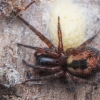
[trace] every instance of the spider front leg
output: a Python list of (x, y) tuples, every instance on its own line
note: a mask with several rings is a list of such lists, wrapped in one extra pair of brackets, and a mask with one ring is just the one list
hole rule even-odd
[(36, 50), (35, 54), (34, 55), (36, 56), (40, 54), (44, 54), (55, 58), (59, 58), (60, 56), (60, 54), (56, 52), (52, 49), (49, 49), (48, 47), (48, 49), (37, 47), (27, 45), (19, 43), (17, 43), (17, 46), (21, 46), (32, 49)]
[(49, 39), (48, 39), (38, 31), (31, 25), (22, 18), (19, 16), (16, 17), (19, 19), (31, 29), (29, 30), (32, 30), (44, 43), (50, 48), (54, 48), (53, 44), (51, 43)]
[[(19, 16), (17, 16), (18, 18), (19, 19), (29, 27), (31, 31), (32, 30), (44, 43), (46, 43), (49, 48), (55, 48), (54, 45), (49, 41), (51, 40), (49, 40), (43, 35), (32, 26), (22, 18)], [(59, 38), (58, 50), (60, 53), (63, 52), (63, 46), (62, 39), (62, 35), (60, 27), (60, 17), (58, 17), (58, 40)]]

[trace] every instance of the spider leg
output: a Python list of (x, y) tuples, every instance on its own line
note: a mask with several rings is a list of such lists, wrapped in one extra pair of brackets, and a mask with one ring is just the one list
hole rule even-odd
[(35, 47), (23, 44), (19, 43), (17, 43), (17, 46), (21, 46), (32, 49), (37, 50), (41, 50), (43, 48), (37, 47)]
[(66, 54), (69, 55), (74, 54), (82, 50), (83, 48), (84, 50), (84, 47), (92, 41), (97, 35), (97, 34), (93, 36), (82, 44), (78, 47), (76, 49), (70, 48), (66, 50)]
[(72, 77), (75, 82), (84, 83), (91, 84), (89, 85), (97, 86), (98, 84), (98, 82), (94, 82), (84, 79), (74, 76)]
[(57, 72), (61, 70), (61, 67), (60, 66), (48, 67), (50, 68), (47, 67), (34, 65), (28, 63), (24, 60), (22, 60), (24, 64), (35, 69), (38, 69), (40, 71), (44, 71), (53, 72)]
[(48, 50), (44, 48), (36, 47), (31, 46), (22, 44), (21, 43), (17, 43), (18, 46), (23, 46), (29, 48), (37, 50), (36, 51), (34, 55), (36, 56), (40, 54), (45, 54), (49, 56), (51, 56), (55, 58), (59, 58), (60, 56), (61, 55), (55, 52), (53, 52), (55, 51), (51, 49), (49, 50), (48, 48)]
[(46, 76), (41, 77), (39, 78), (35, 78), (27, 80), (21, 83), (23, 84), (29, 81), (37, 81), (48, 80), (53, 78), (57, 78), (61, 77), (64, 73), (62, 70), (58, 72), (57, 73)]
[(63, 47), (62, 38), (62, 34), (60, 24), (60, 17), (58, 17), (58, 37), (59, 41), (58, 46), (58, 50), (60, 53), (63, 52)]
[(75, 92), (75, 88), (76, 90), (75, 86), (76, 87), (74, 82), (72, 78), (72, 75), (70, 73), (66, 72), (65, 75), (67, 79), (69, 86), (70, 87), (66, 88), (72, 92)]
[(50, 51), (46, 51), (45, 49), (43, 50), (38, 50), (33, 54), (36, 56), (41, 54), (44, 55), (42, 54), (55, 58), (59, 58), (61, 55), (55, 52)]
[(93, 36), (82, 44), (80, 46), (75, 49), (76, 50), (81, 50), (94, 39), (97, 35), (97, 34)]
[(31, 25), (22, 18), (19, 16), (16, 17), (19, 19), (31, 29), (29, 30), (32, 30), (45, 44), (46, 42), (46, 45), (50, 48), (54, 48), (53, 44), (49, 41), (51, 40), (49, 40), (43, 35), (38, 31)]

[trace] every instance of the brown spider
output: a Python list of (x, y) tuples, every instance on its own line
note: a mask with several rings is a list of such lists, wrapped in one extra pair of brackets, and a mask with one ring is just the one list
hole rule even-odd
[(45, 72), (50, 72), (50, 75), (43, 76), (39, 78), (37, 78), (29, 79), (23, 82), (24, 83), (30, 81), (37, 81), (46, 80), (54, 78), (59, 78), (63, 76), (66, 78), (70, 85), (70, 89), (71, 91), (75, 91), (74, 81), (75, 82), (81, 82), (88, 83), (92, 85), (97, 85), (99, 81), (99, 78), (97, 82), (93, 82), (86, 79), (84, 78), (90, 76), (100, 68), (99, 65), (100, 59), (100, 54), (99, 50), (98, 50), (94, 48), (88, 47), (84, 47), (88, 44), (98, 35), (95, 35), (89, 39), (81, 45), (75, 49), (69, 49), (64, 52), (63, 48), (62, 39), (62, 35), (60, 27), (60, 17), (58, 17), (58, 37), (59, 41), (58, 45), (58, 49), (56, 49), (52, 43), (44, 36), (32, 26), (30, 25), (23, 19), (19, 16), (16, 16), (23, 22), (46, 44), (49, 48), (31, 47), (33, 46), (26, 45), (19, 43), (17, 43), (18, 46), (22, 46), (36, 50), (36, 52), (34, 54), (36, 58), (36, 64), (30, 64), (23, 60), (23, 62), (26, 66), (33, 67), (31, 68), (36, 69), (42, 72), (47, 71)]

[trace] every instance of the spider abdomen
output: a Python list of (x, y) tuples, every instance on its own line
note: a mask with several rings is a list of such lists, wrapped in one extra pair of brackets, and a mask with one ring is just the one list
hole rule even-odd
[(68, 71), (74, 75), (81, 77), (88, 76), (92, 74), (98, 69), (99, 61), (99, 50), (97, 50), (93, 48), (87, 47), (89, 48), (83, 48), (85, 49), (75, 54), (70, 55), (67, 60), (67, 67)]

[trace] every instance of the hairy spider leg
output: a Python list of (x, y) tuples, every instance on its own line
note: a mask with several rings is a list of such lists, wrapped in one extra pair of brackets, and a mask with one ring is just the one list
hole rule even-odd
[(70, 48), (66, 50), (66, 54), (69, 55), (74, 54), (84, 49), (84, 47), (92, 41), (97, 35), (97, 34), (93, 36), (86, 41), (78, 47), (76, 49)]
[(41, 49), (43, 48), (35, 47), (31, 46), (19, 43), (17, 43), (17, 46), (21, 46), (25, 47), (36, 50)]
[(44, 43), (50, 48), (54, 48), (53, 44), (49, 41), (51, 40), (49, 40), (43, 35), (38, 31), (31, 25), (22, 18), (19, 16), (16, 17), (19, 19), (31, 29), (29, 30), (32, 30)]
[(38, 69), (40, 71), (44, 71), (53, 72), (57, 72), (61, 70), (61, 67), (59, 66), (55, 66), (51, 67), (47, 68), (49, 67), (39, 66), (27, 63), (25, 60), (22, 60), (25, 65), (33, 68), (34, 69)]
[(97, 35), (97, 34), (93, 36), (86, 41), (78, 47), (74, 50), (81, 50), (94, 39)]
[(29, 79), (21, 83), (23, 84), (29, 81), (36, 81), (49, 80), (53, 78), (57, 78), (61, 77), (64, 73), (62, 70), (58, 72), (57, 73), (46, 76), (45, 76), (38, 78)]
[(72, 78), (72, 75), (70, 73), (66, 72), (65, 75), (69, 85), (70, 86), (66, 88), (72, 92), (75, 92), (75, 88), (76, 90), (75, 86), (76, 87), (74, 82)]
[(58, 40), (59, 38), (58, 46), (58, 50), (60, 53), (63, 52), (63, 46), (62, 39), (62, 35), (60, 23), (60, 17), (58, 15)]
[(47, 54), (45, 55), (51, 56), (55, 58), (59, 58), (60, 56), (61, 55), (55, 52), (53, 52), (55, 51), (50, 49), (50, 51), (48, 48), (48, 50), (44, 48), (36, 47), (31, 46), (22, 44), (21, 43), (17, 43), (18, 46), (22, 46), (25, 47), (36, 50), (35, 55), (34, 53), (35, 56), (42, 53), (43, 54)]

